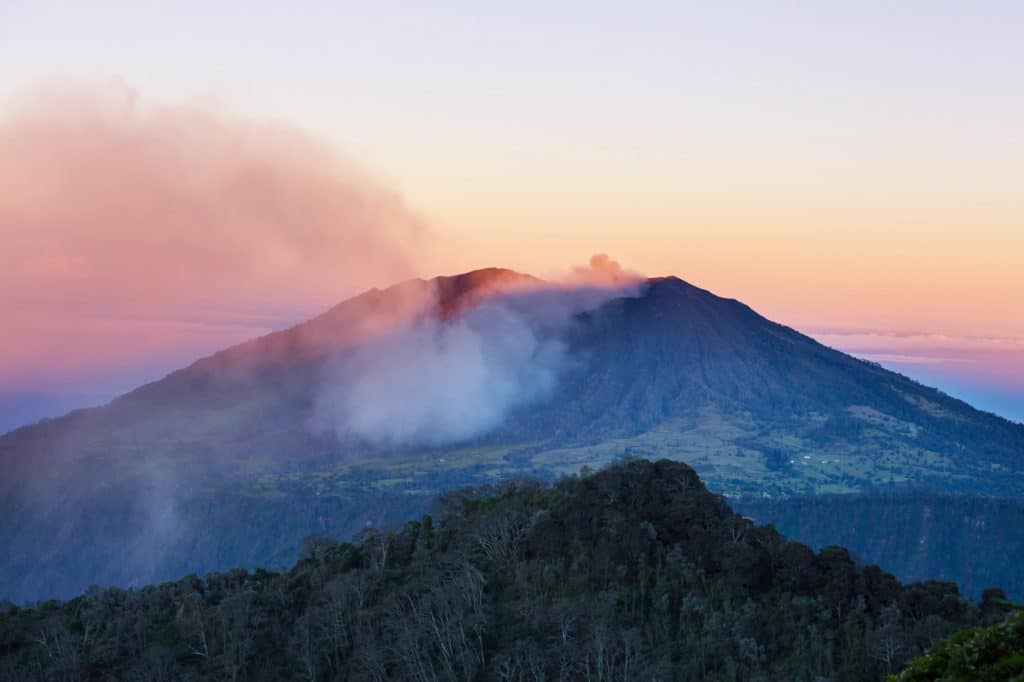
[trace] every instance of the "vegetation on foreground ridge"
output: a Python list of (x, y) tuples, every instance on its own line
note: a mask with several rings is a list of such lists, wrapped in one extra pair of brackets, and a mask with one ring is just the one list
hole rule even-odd
[(930, 682), (936, 680), (974, 680), (981, 682), (1024, 681), (1024, 607), (1013, 606), (1014, 612), (1003, 621), (984, 627), (967, 628), (931, 647), (926, 654), (916, 659), (899, 674), (890, 677), (891, 682)]
[(287, 572), (233, 570), (135, 590), (95, 589), (65, 603), (49, 602), (28, 609), (9, 606), (0, 619), (0, 679), (590, 680), (878, 680), (958, 629), (1005, 617), (997, 599), (978, 606), (960, 596), (954, 584), (936, 581), (904, 585), (877, 567), (859, 567), (842, 547), (827, 547), (818, 553), (732, 512), (721, 498), (707, 491), (691, 468), (678, 462), (630, 460), (585, 477), (567, 477), (552, 485), (528, 479), (445, 494), (436, 502), (434, 513), (393, 532), (365, 531), (355, 545), (314, 536), (306, 539), (301, 560)]

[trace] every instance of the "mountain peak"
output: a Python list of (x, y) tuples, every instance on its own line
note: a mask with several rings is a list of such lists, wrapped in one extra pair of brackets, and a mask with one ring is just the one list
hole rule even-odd
[(450, 276), (438, 276), (428, 281), (436, 287), (438, 302), (443, 317), (448, 318), (490, 296), (517, 288), (535, 286), (543, 282), (538, 278), (509, 269), (496, 267), (490, 267)]

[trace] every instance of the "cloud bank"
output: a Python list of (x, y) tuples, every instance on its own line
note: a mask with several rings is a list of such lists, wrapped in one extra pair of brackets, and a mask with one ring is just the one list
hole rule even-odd
[[(8, 330), (0, 341), (0, 387), (20, 373), (36, 376), (60, 353), (59, 371), (66, 376), (78, 368), (117, 360), (121, 364), (170, 347), (209, 350), (274, 325), (274, 314), (335, 301), (370, 285), (388, 283), (413, 274), (413, 254), (428, 236), (423, 222), (397, 196), (345, 161), (328, 145), (310, 134), (279, 124), (253, 122), (200, 107), (146, 103), (135, 91), (114, 85), (102, 88), (60, 87), (34, 92), (8, 107), (0, 121), (0, 312)], [(251, 310), (254, 319), (238, 320)]]

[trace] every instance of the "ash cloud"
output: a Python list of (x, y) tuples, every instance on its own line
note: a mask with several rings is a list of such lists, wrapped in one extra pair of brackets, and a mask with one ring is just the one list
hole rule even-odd
[(626, 272), (604, 255), (592, 258), (590, 267), (576, 268), (563, 282), (522, 284), (499, 290), (448, 320), (437, 314), (440, 304), (437, 290), (428, 284), (417, 314), (407, 317), (386, 334), (365, 341), (355, 352), (335, 361), (324, 374), (324, 383), (316, 402), (313, 427), (334, 432), (341, 438), (365, 441), (378, 447), (439, 446), (473, 439), (500, 427), (513, 410), (550, 397), (560, 377), (576, 363), (565, 340), (577, 314), (594, 309), (614, 298), (637, 295), (645, 284), (641, 276)]

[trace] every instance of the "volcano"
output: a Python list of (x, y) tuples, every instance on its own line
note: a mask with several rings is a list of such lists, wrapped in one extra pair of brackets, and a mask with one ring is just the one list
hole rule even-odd
[(675, 277), (653, 278), (624, 291), (605, 289), (592, 305), (577, 306), (559, 326), (539, 326), (538, 334), (557, 343), (566, 359), (548, 388), (512, 405), (493, 426), (452, 442), (386, 444), (314, 427), (327, 369), (411, 321), (428, 319), (439, 328), (458, 323), (481, 307), (505, 302), (524, 316), (551, 291), (564, 296), (564, 289), (513, 271), (494, 268), (367, 291), (298, 326), (226, 349), (101, 406), (27, 426), (0, 437), (0, 545), (8, 549), (0, 574), (0, 596), (18, 600), (74, 595), (91, 583), (136, 584), (235, 565), (279, 567), (293, 560), (298, 537), (313, 531), (348, 537), (365, 526), (397, 522), (423, 510), (430, 496), (454, 486), (486, 483), (522, 474), (554, 478), (630, 456), (686, 461), (714, 491), (739, 499), (905, 489), (1020, 497), (1024, 492), (1024, 428), (866, 361), (851, 357), (760, 315), (739, 301), (722, 298)]

